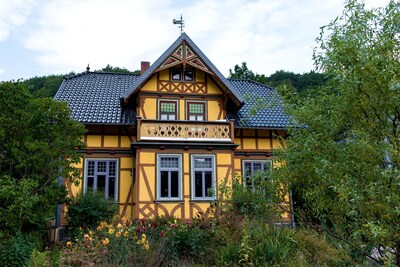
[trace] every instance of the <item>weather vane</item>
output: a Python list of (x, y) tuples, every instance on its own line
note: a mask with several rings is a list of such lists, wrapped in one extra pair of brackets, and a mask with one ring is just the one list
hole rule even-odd
[(180, 20), (173, 19), (172, 23), (176, 25), (177, 24), (178, 24), (180, 29), (181, 35), (183, 32), (183, 28), (185, 27), (184, 25), (184, 21), (182, 17), (182, 15), (181, 13)]

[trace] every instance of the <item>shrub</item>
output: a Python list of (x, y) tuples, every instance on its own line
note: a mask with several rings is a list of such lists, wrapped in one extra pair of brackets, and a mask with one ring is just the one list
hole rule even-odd
[(67, 217), (68, 227), (74, 232), (81, 227), (84, 228), (93, 228), (100, 224), (100, 222), (105, 221), (110, 221), (118, 212), (118, 206), (116, 205), (114, 200), (105, 198), (104, 193), (98, 192), (89, 191), (86, 193), (79, 193), (76, 197), (72, 198), (68, 208)]
[(41, 244), (40, 243), (37, 238), (32, 235), (17, 233), (15, 236), (0, 243), (0, 259), (1, 265), (5, 267), (22, 266), (26, 266), (28, 263), (31, 256), (32, 252), (35, 248), (39, 248)]

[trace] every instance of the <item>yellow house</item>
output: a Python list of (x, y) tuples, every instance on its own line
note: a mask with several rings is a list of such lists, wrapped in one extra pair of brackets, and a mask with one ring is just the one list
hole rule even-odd
[[(149, 62), (141, 62), (141, 75), (95, 72), (88, 71), (64, 79), (55, 97), (56, 100), (68, 102), (73, 118), (86, 126), (87, 132), (84, 136), (83, 160), (79, 165), (83, 179), (79, 187), (68, 184), (70, 194), (90, 188), (104, 190), (105, 197), (114, 198), (119, 204), (121, 213), (132, 218), (147, 218), (153, 216), (168, 215), (190, 220), (198, 214), (203, 214), (218, 197), (218, 189), (222, 184), (230, 183), (235, 175), (243, 177), (243, 186), (255, 186), (246, 177), (256, 170), (269, 170), (273, 164), (271, 149), (281, 147), (276, 136), (285, 136), (289, 118), (283, 111), (281, 99), (274, 88), (249, 80), (226, 79), (189, 37), (183, 32), (176, 41), (150, 66)], [(251, 109), (260, 98), (266, 104), (253, 115)]]

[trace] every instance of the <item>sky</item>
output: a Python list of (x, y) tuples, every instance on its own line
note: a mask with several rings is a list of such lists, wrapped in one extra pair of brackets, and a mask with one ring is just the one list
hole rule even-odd
[[(91, 70), (101, 69), (108, 64), (133, 70), (140, 69), (140, 61), (154, 61), (179, 37), (180, 29), (172, 23), (172, 19), (179, 19), (182, 13), (185, 24), (184, 30), (203, 52), (224, 75), (228, 77), (229, 69), (244, 62), (255, 73), (269, 75), (279, 70), (291, 71), (297, 73), (309, 72), (314, 69), (312, 57), (313, 48), (317, 46), (315, 39), (319, 36), (320, 27), (327, 24), (341, 14), (346, 0), (180, 0), (13, 0), (0, 0), (0, 81), (26, 79), (31, 77), (55, 74), (79, 73), (85, 71), (88, 64)], [(390, 0), (364, 0), (368, 8), (385, 6)]]

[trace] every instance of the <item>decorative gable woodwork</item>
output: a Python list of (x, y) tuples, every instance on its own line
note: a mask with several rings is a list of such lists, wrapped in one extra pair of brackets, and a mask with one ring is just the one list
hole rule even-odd
[(179, 47), (172, 53), (170, 55), (160, 66), (157, 71), (175, 66), (181, 64), (183, 65), (183, 68), (186, 68), (187, 66), (188, 65), (204, 71), (210, 74), (213, 74), (200, 58), (197, 54), (193, 52), (193, 50), (189, 47), (185, 41), (183, 41)]

